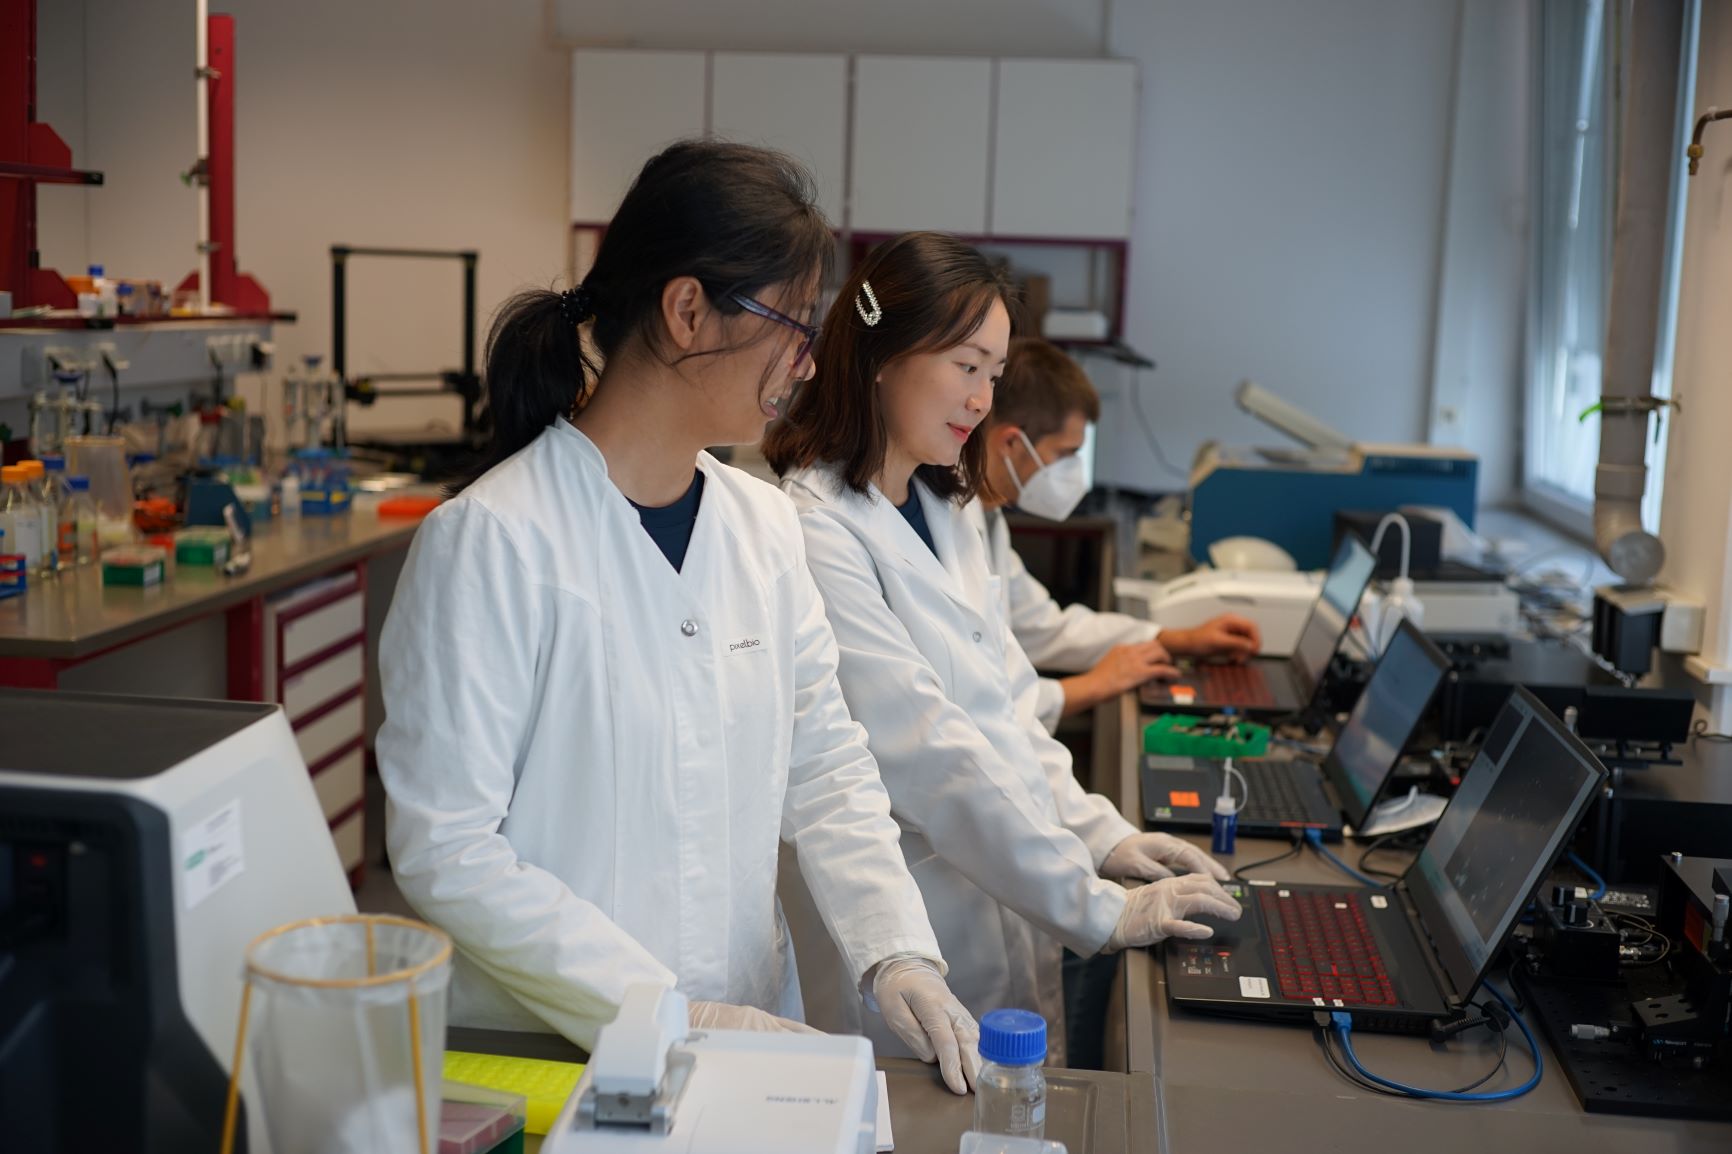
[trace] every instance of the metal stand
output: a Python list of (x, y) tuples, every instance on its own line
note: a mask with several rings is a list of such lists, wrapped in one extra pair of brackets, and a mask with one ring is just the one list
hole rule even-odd
[[(482, 382), (476, 370), (476, 322), (477, 306), (476, 277), (478, 251), (385, 248), (333, 245), (330, 250), (332, 273), (332, 367), (349, 400), (369, 406), (384, 394), (393, 397), (458, 395), (463, 403), (463, 450), (477, 446), (485, 430)], [(346, 276), (348, 261), (354, 257), (423, 260), (457, 260), (462, 262), (462, 367), (458, 369), (369, 373), (352, 379), (347, 372), (347, 297)], [(379, 383), (438, 381), (436, 386), (421, 388), (393, 388), (384, 393), (374, 387)], [(390, 449), (402, 453), (415, 447), (392, 442)]]

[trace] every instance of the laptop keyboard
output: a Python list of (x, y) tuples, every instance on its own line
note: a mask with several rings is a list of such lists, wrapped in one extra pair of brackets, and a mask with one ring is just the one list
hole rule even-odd
[(1194, 671), (1200, 683), (1200, 693), (1204, 701), (1232, 704), (1248, 708), (1275, 708), (1277, 703), (1261, 668), (1251, 665), (1229, 665), (1210, 664), (1197, 666)]
[(1258, 886), (1257, 891), (1282, 997), (1301, 1000), (1324, 1000), (1318, 1004), (1397, 1005), (1397, 1000), (1387, 969), (1361, 905), (1352, 891), (1331, 892), (1297, 891)]
[(1282, 823), (1306, 826), (1319, 824), (1303, 799), (1297, 779), (1297, 772), (1316, 773), (1309, 763), (1297, 766), (1295, 762), (1276, 760), (1251, 760), (1236, 763), (1236, 768), (1244, 773), (1249, 787), (1249, 800), (1240, 816), (1244, 820), (1265, 823)]

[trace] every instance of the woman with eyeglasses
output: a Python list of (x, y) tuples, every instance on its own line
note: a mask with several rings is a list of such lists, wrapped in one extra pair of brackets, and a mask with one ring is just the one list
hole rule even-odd
[[(486, 351), (492, 442), (485, 464), (417, 532), (383, 635), (380, 656), (387, 720), (377, 740), (393, 869), (408, 901), (458, 945), (450, 1018), (459, 1025), (558, 1032), (588, 1049), (634, 982), (664, 983), (688, 994), (694, 1027), (804, 1030), (787, 925), (775, 895), (779, 842), (793, 845), (837, 949), (888, 1027), (962, 1094), (974, 1080), (976, 1025), (951, 992), (919, 891), (906, 870), (878, 770), (837, 686), (837, 649), (806, 562), (794, 507), (773, 487), (717, 462), (705, 446), (756, 442), (795, 383), (810, 376), (814, 304), (834, 243), (807, 175), (780, 153), (738, 145), (689, 141), (650, 159), (619, 207), (584, 283), (563, 293), (529, 292), (508, 301), (493, 324)], [(585, 325), (601, 363), (590, 360), (579, 337)]]

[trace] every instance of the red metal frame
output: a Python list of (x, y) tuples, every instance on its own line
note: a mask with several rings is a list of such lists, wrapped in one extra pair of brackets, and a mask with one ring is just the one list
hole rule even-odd
[(0, 0), (0, 288), (12, 292), (14, 308), (45, 304), (59, 308), (75, 308), (77, 298), (57, 272), (41, 268), (37, 246), (36, 185), (43, 182), (100, 184), (102, 175), (73, 169), (70, 150), (49, 125), (36, 121), (36, 0)]
[(226, 610), (228, 669), (228, 699), (244, 701), (262, 701), (264, 697), (263, 640), (264, 599), (261, 595)]
[[(209, 198), (211, 301), (244, 313), (270, 313), (270, 295), (250, 276), (240, 272), (236, 252), (234, 87), (236, 66), (235, 21), (232, 15), (207, 16), (209, 73), (205, 80), (208, 89), (209, 155), (203, 159)], [(182, 280), (176, 291), (197, 291), (200, 275), (195, 271)]]

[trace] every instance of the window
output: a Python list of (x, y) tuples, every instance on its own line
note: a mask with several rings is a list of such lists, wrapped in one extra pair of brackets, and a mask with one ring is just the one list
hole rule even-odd
[[(1527, 506), (1565, 527), (1589, 535), (1599, 441), (1599, 417), (1579, 417), (1599, 400), (1610, 282), (1616, 158), (1616, 115), (1608, 81), (1616, 66), (1609, 34), (1611, 13), (1605, 0), (1546, 0), (1541, 9), (1539, 46), (1538, 163), (1533, 343), (1528, 369), (1524, 489)], [(1690, 0), (1686, 11), (1677, 123), (1678, 171), (1673, 181), (1658, 340), (1652, 389), (1657, 396), (1669, 396), (1684, 212), (1683, 153), (1693, 96), (1699, 0)], [(1649, 441), (1649, 474), (1642, 519), (1651, 532), (1657, 528), (1665, 459), (1664, 436)]]

